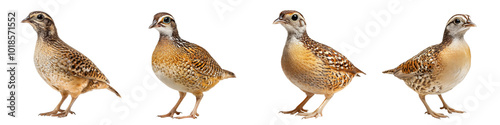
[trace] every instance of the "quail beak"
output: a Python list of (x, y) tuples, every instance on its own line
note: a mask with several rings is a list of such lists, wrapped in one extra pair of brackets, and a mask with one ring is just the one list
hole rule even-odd
[(23, 23), (30, 23), (30, 19), (29, 21), (30, 17), (29, 16), (27, 17), (20, 22)]
[(157, 27), (157, 20), (152, 21), (154, 22), (149, 26), (149, 29)]
[(280, 24), (285, 23), (285, 21), (279, 18), (277, 19), (272, 23), (275, 24)]
[(466, 27), (476, 27), (476, 24), (472, 22), (469, 21), (465, 24), (463, 25)]

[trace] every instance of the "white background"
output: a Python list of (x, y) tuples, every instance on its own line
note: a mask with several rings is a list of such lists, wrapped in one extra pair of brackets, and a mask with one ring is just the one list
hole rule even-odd
[[(33, 54), (37, 35), (29, 24), (19, 24), (19, 73), (17, 118), (7, 116), (7, 109), (3, 108), (0, 118), (3, 125), (18, 124), (84, 125), (93, 124), (105, 125), (140, 124), (238, 124), (259, 125), (334, 124), (378, 124), (445, 125), (499, 124), (500, 86), (498, 68), (499, 25), (498, 2), (462, 0), (438, 1), (385, 0), (375, 1), (370, 0), (352, 1), (279, 1), (257, 0), (250, 1), (232, 0), (177, 1), (167, 0), (129, 2), (93, 0), (82, 1), (68, 0), (43, 0), (37, 1), (15, 0), (3, 0), (0, 5), (3, 13), (0, 28), (6, 30), (7, 10), (18, 10), (18, 20), (24, 19), (31, 11), (39, 10), (48, 12), (55, 21), (59, 35), (64, 41), (89, 57), (106, 75), (115, 89), (123, 95), (121, 99), (106, 90), (95, 90), (80, 96), (71, 109), (77, 113), (64, 118), (42, 117), (37, 114), (52, 110), (60, 99), (60, 94), (49, 87), (38, 75), (33, 64)], [(348, 87), (334, 95), (324, 110), (321, 118), (303, 120), (297, 116), (278, 114), (282, 110), (291, 110), (305, 98), (305, 94), (288, 81), (281, 70), (280, 61), (282, 51), (286, 38), (286, 31), (282, 26), (271, 24), (284, 9), (292, 9), (300, 11), (304, 15), (308, 25), (307, 30), (311, 38), (328, 45), (343, 53), (359, 68), (368, 74), (354, 79)], [(158, 40), (158, 31), (148, 28), (156, 12), (170, 12), (176, 20), (181, 37), (207, 49), (223, 68), (234, 72), (238, 78), (224, 80), (205, 94), (198, 111), (201, 115), (195, 120), (189, 119), (181, 120), (155, 117), (168, 112), (178, 99), (178, 92), (165, 86), (152, 73), (150, 63), (151, 55)], [(438, 44), (441, 40), (446, 22), (453, 15), (458, 13), (469, 14), (477, 27), (471, 29), (464, 35), (472, 51), (472, 66), (468, 75), (458, 86), (443, 95), (450, 106), (459, 110), (465, 110), (466, 114), (449, 114), (444, 110), (440, 110), (441, 103), (436, 95), (427, 96), (428, 103), (434, 111), (450, 116), (440, 120), (425, 114), (425, 109), (417, 94), (407, 87), (404, 82), (390, 75), (382, 74), (382, 71), (393, 68), (430, 45)], [(188, 93), (178, 110), (184, 115), (189, 114), (194, 106), (195, 97)], [(315, 95), (305, 107), (311, 111), (317, 108), (324, 99), (323, 95)], [(7, 96), (6, 85), (8, 75), (2, 70), (1, 100)], [(6, 59), (6, 43), (2, 41), (0, 59)], [(361, 34), (367, 34), (368, 41), (356, 39)], [(379, 21), (375, 15), (382, 13), (389, 14)], [(71, 99), (67, 99), (61, 108), (65, 109)], [(6, 40), (5, 31), (1, 38)]]

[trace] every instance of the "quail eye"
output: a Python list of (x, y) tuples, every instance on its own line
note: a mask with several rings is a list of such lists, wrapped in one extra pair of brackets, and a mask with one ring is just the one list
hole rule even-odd
[(37, 19), (43, 19), (44, 16), (42, 14), (38, 14), (40, 15), (37, 15)]
[(294, 14), (293, 16), (292, 14), (292, 20), (295, 21), (298, 19), (298, 15)]
[(163, 20), (164, 23), (170, 23), (171, 22), (171, 18), (169, 17), (165, 17)]
[(454, 23), (456, 24), (460, 23), (460, 20), (459, 19), (455, 19)]

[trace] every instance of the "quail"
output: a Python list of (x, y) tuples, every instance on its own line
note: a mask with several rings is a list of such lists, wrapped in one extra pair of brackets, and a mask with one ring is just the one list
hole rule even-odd
[(471, 55), (469, 47), (464, 38), (464, 34), (468, 31), (470, 27), (474, 27), (476, 26), (470, 19), (469, 15), (463, 14), (456, 14), (449, 19), (446, 25), (441, 44), (430, 46), (397, 67), (383, 72), (387, 74), (392, 74), (396, 77), (404, 81), (408, 87), (417, 92), (427, 111), (426, 113), (436, 118), (446, 118), (447, 116), (441, 113), (436, 113), (430, 109), (424, 97), (429, 94), (437, 94), (439, 97), (443, 105), (442, 109), (446, 109), (450, 113), (463, 113), (463, 111), (455, 110), (446, 104), (441, 94), (447, 92), (453, 88), (465, 78), (471, 66)]
[[(197, 109), (203, 96), (203, 92), (207, 91), (216, 85), (221, 80), (229, 78), (235, 78), (234, 73), (221, 68), (219, 65), (204, 48), (196, 44), (188, 42), (180, 37), (177, 30), (177, 24), (174, 18), (171, 14), (163, 12), (155, 14), (153, 21), (149, 28), (153, 28), (159, 31), (160, 37), (152, 56), (152, 68), (155, 74), (164, 84), (173, 89), (179, 91), (180, 97), (176, 104), (169, 113), (157, 116), (163, 118), (168, 117), (180, 119), (187, 118), (192, 118), (194, 119), (198, 117)], [(178, 115), (181, 113), (176, 111), (185, 96), (187, 92), (192, 93), (196, 98), (196, 103), (194, 108), (190, 114), (186, 116), (174, 117), (174, 114)]]
[[(355, 76), (359, 76), (360, 73), (365, 74), (357, 68), (344, 56), (341, 53), (326, 45), (312, 40), (308, 35), (306, 31), (306, 23), (302, 14), (294, 10), (283, 10), (273, 24), (280, 24), (287, 30), (288, 34), (281, 61), (282, 70), (286, 76), (293, 84), (307, 94), (306, 98), (294, 109), (290, 111), (281, 111), (281, 113), (288, 114), (296, 114), (306, 119), (309, 118), (316, 118), (322, 116), (322, 110), (334, 94), (347, 86)], [(325, 94), (325, 99), (321, 105), (314, 112), (306, 113), (308, 111), (302, 108), (314, 94)]]
[[(39, 74), (46, 83), (55, 90), (59, 91), (62, 96), (62, 98), (54, 110), (44, 113), (38, 114), (42, 116), (65, 117), (70, 113), (75, 114), (71, 109), (73, 104), (79, 95), (95, 89), (108, 89), (120, 97), (120, 94), (113, 88), (109, 85), (109, 81), (91, 60), (84, 55), (61, 40), (58, 35), (54, 21), (47, 13), (39, 11), (33, 11), (21, 23), (27, 23), (31, 25), (37, 33), (38, 37), (35, 49), (34, 60), (35, 66)], [(61, 110), (60, 107), (69, 94), (71, 97), (71, 101), (66, 110)]]

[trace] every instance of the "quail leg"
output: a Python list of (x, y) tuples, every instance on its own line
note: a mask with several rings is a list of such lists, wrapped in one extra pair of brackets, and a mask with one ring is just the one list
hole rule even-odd
[(420, 94), (419, 95), (420, 98), (427, 110), (428, 111), (424, 113), (431, 115), (432, 117), (433, 115), (433, 117), (438, 119), (442, 118), (446, 118), (449, 117), (441, 113), (437, 113), (431, 110), (429, 106), (427, 104), (425, 98), (426, 95)]
[(71, 111), (71, 108), (74, 103), (78, 97), (80, 93), (76, 93), (78, 94), (71, 94), (72, 99), (69, 105), (66, 110), (62, 111), (62, 112), (52, 116), (56, 116), (60, 118), (65, 117), (69, 114), (75, 114), (75, 113)]
[(307, 95), (305, 99), (294, 109), (290, 111), (280, 111), (280, 113), (286, 114), (290, 114), (303, 113), (308, 111), (302, 108), (304, 107), (304, 106), (314, 94), (309, 92), (304, 91), (306, 94)]
[(57, 114), (57, 113), (65, 111), (65, 110), (60, 109), (61, 106), (67, 97), (68, 95), (68, 93), (64, 92), (60, 92), (60, 93), (62, 97), (59, 103), (55, 108), (53, 111), (48, 112), (44, 113), (41, 113), (38, 115), (43, 116), (52, 116)]
[(464, 113), (464, 111), (462, 111), (456, 110), (448, 106), (445, 102), (441, 94), (438, 95), (443, 104), (443, 107), (440, 107), (440, 109), (445, 109), (449, 112), (448, 113), (452, 114), (450, 113)]
[(321, 105), (313, 112), (309, 113), (299, 113), (296, 115), (303, 116), (304, 116), (303, 119), (314, 118), (320, 117), (322, 116), (322, 112), (324, 108), (331, 98), (332, 98), (333, 94), (325, 94), (325, 99)]
[(196, 97), (196, 102), (195, 106), (193, 110), (190, 114), (190, 115), (178, 117), (174, 117), (177, 119), (191, 118), (196, 119), (199, 114), (197, 113), (197, 109), (200, 103), (203, 96), (203, 93), (193, 93)]
[(158, 117), (165, 118), (165, 117), (169, 117), (173, 118), (174, 114), (178, 115), (182, 112), (178, 112), (176, 111), (178, 107), (183, 100), (186, 95), (186, 92), (183, 92), (179, 91), (180, 98), (179, 99), (175, 106), (173, 107), (169, 113), (162, 115), (158, 115)]

